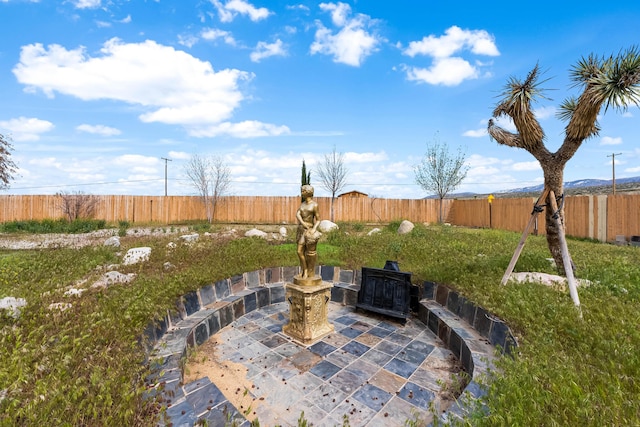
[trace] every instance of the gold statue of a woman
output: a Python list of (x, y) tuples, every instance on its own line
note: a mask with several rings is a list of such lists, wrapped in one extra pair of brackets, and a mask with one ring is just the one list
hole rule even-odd
[(317, 229), (320, 222), (318, 212), (318, 204), (313, 200), (314, 190), (311, 185), (303, 185), (301, 188), (302, 202), (296, 214), (298, 223), (297, 236), (297, 252), (300, 262), (302, 272), (301, 276), (302, 280), (315, 277), (315, 269), (317, 258), (317, 243), (322, 234)]

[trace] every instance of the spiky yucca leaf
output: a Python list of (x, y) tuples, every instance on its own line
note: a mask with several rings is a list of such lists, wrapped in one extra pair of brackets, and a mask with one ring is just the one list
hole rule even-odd
[[(546, 98), (543, 93), (544, 91), (541, 86), (547, 80), (539, 81), (540, 70), (537, 64), (529, 73), (523, 82), (514, 77), (510, 77), (501, 95), (503, 99), (496, 107), (493, 114), (495, 118), (504, 115), (511, 117), (518, 131), (521, 143), (521, 147), (531, 151), (542, 144), (545, 136), (543, 131), (533, 112), (531, 103), (539, 98)], [(498, 142), (502, 143), (497, 137)]]
[(603, 63), (601, 72), (589, 79), (589, 90), (592, 91), (595, 97), (601, 99), (605, 106), (605, 111), (610, 107), (621, 110), (625, 110), (630, 104), (640, 105), (640, 53), (636, 47), (633, 47), (620, 53), (615, 57), (611, 57)]

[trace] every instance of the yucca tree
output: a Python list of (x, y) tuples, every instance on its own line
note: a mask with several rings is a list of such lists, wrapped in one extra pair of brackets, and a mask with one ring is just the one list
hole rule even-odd
[[(505, 87), (502, 98), (493, 111), (493, 117), (507, 116), (512, 119), (518, 132), (512, 133), (496, 125), (493, 120), (489, 120), (488, 132), (492, 139), (503, 145), (525, 149), (538, 160), (543, 170), (545, 186), (559, 196), (563, 194), (563, 174), (566, 163), (570, 160), (585, 140), (598, 134), (600, 129), (596, 118), (604, 106), (604, 113), (610, 108), (623, 112), (631, 104), (640, 105), (640, 52), (637, 47), (632, 47), (617, 54), (606, 57), (597, 57), (593, 54), (577, 62), (570, 71), (571, 81), (583, 91), (578, 98), (572, 97), (567, 99), (561, 104), (557, 117), (566, 122), (564, 142), (556, 152), (549, 152), (544, 143), (545, 135), (532, 109), (532, 101), (544, 96), (541, 84), (546, 81), (539, 81), (540, 71), (538, 64), (531, 70), (524, 81), (511, 77)], [(565, 274), (565, 267), (562, 261), (558, 226), (553, 219), (551, 209), (546, 209), (546, 234), (549, 248), (561, 274)], [(560, 223), (564, 224), (564, 211), (560, 209)]]

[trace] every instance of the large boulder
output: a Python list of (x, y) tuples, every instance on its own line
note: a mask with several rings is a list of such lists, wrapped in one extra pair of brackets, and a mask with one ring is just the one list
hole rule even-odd
[(254, 228), (245, 232), (245, 237), (257, 237), (265, 239), (268, 237), (268, 234), (265, 232), (255, 228)]
[(104, 246), (107, 246), (116, 248), (120, 248), (121, 244), (119, 236), (111, 236), (104, 242)]
[(328, 220), (321, 220), (318, 226), (318, 230), (323, 233), (327, 233), (333, 230), (335, 230), (339, 229), (338, 225)]
[(123, 265), (130, 265), (135, 264), (141, 262), (148, 261), (149, 257), (151, 253), (151, 247), (139, 247), (135, 248), (132, 248), (128, 250), (123, 259)]
[(414, 226), (415, 225), (411, 222), (407, 220), (403, 220), (398, 229), (397, 233), (401, 235), (409, 233), (413, 230)]

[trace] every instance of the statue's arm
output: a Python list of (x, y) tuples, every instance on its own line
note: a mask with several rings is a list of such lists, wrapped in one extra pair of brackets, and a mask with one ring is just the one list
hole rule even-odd
[(313, 226), (312, 228), (314, 232), (315, 232), (320, 222), (319, 217), (319, 212), (317, 203), (315, 203), (313, 209)]

